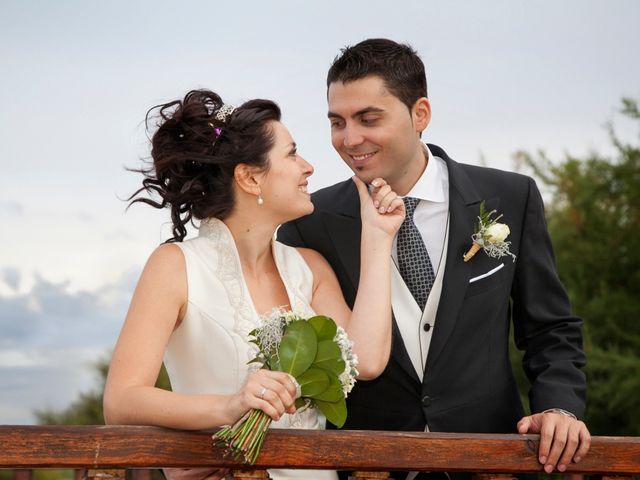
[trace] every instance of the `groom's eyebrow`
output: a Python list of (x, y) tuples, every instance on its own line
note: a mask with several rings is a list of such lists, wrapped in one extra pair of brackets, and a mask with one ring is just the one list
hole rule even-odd
[[(369, 113), (382, 113), (385, 111), (381, 108), (372, 106), (369, 106), (359, 110), (352, 115), (352, 119), (353, 118)], [(328, 113), (328, 118), (341, 118), (343, 117), (338, 114), (330, 111)]]

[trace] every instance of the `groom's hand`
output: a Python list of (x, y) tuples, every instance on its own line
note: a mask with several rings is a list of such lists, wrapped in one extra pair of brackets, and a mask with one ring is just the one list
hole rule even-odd
[(539, 462), (544, 465), (545, 473), (551, 473), (557, 466), (558, 472), (564, 472), (571, 461), (578, 463), (587, 453), (590, 447), (591, 437), (586, 425), (581, 421), (561, 413), (550, 411), (523, 417), (517, 424), (518, 432), (522, 434), (529, 433), (535, 433), (540, 434), (540, 441), (538, 455)]

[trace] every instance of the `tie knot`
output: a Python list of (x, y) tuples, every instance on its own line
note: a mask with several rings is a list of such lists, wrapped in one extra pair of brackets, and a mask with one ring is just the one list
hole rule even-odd
[(417, 206), (420, 201), (420, 199), (412, 197), (405, 197), (404, 196), (403, 201), (405, 205), (406, 213), (406, 217), (408, 218), (412, 218), (415, 210)]

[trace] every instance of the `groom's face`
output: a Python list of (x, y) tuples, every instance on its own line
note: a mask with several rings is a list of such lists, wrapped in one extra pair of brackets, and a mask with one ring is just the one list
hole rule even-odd
[(336, 82), (330, 84), (328, 91), (328, 115), (331, 125), (331, 138), (333, 146), (344, 161), (362, 181), (369, 183), (377, 177), (383, 177), (398, 194), (405, 194), (419, 176), (424, 168), (424, 156), (419, 136), (422, 129), (414, 120), (414, 112), (389, 91), (381, 77), (369, 76), (364, 78), (346, 83)]

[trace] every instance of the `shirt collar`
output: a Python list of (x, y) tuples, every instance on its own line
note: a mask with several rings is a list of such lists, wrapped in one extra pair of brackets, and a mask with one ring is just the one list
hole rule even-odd
[(443, 160), (434, 156), (426, 145), (423, 145), (427, 158), (427, 165), (421, 176), (413, 187), (406, 196), (437, 203), (443, 203), (447, 201), (446, 186), (448, 183), (448, 173)]

